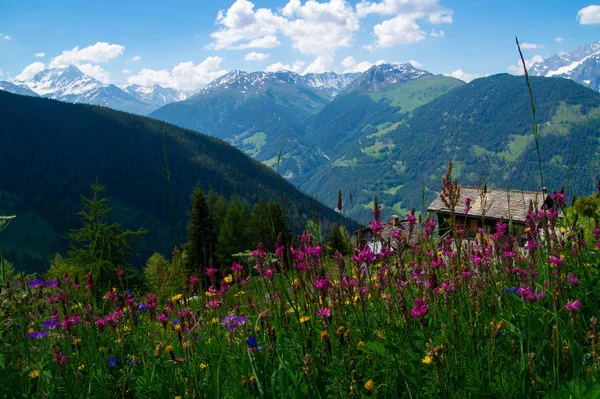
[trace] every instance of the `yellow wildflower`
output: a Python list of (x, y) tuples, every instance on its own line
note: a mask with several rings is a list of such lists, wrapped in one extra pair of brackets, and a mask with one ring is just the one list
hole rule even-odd
[(428, 365), (432, 363), (432, 360), (430, 356), (428, 355), (427, 355), (422, 359), (422, 363)]
[(562, 227), (559, 229), (560, 233), (564, 234), (566, 233), (566, 229), (563, 227)]
[(329, 335), (327, 331), (323, 330), (325, 331), (321, 331), (320, 335), (320, 339), (323, 341), (327, 341), (329, 339)]
[(125, 332), (127, 332), (131, 331), (131, 327), (127, 325), (126, 324), (123, 328), (124, 333)]
[(81, 345), (81, 341), (82, 342), (80, 338), (75, 338), (73, 341), (73, 345), (77, 346)]
[(300, 318), (300, 322), (303, 323), (311, 319), (311, 317), (309, 316), (301, 316)]
[(174, 399), (182, 399), (182, 397), (180, 396), (175, 396)]
[(379, 332), (378, 330), (377, 336), (380, 341), (382, 341), (384, 338), (384, 332), (380, 330)]
[(344, 333), (344, 328), (345, 327), (342, 326), (338, 327), (337, 332), (338, 335), (343, 335)]
[(120, 338), (116, 340), (117, 345), (118, 344), (122, 343), (122, 339)]
[(289, 308), (286, 313), (290, 314), (295, 312), (293, 308)]
[(77, 369), (78, 371), (82, 371), (85, 370), (85, 366), (84, 364), (80, 364)]
[(360, 341), (357, 346), (358, 346), (359, 350), (360, 349), (364, 348), (365, 344), (361, 341)]
[(300, 283), (299, 279), (295, 279), (293, 282), (293, 284), (296, 288), (297, 287), (301, 284)]
[(261, 330), (260, 326), (256, 326), (254, 329), (255, 332), (260, 332)]
[(36, 369), (37, 370), (34, 370), (29, 373), (29, 377), (33, 379), (37, 379), (39, 377), (40, 371)]
[(210, 297), (214, 296), (214, 293), (210, 292), (211, 291), (206, 291), (205, 294), (206, 297)]
[(34, 332), (34, 329), (33, 328), (29, 328), (28, 330), (28, 334), (30, 334)]
[(180, 300), (181, 299), (183, 295), (182, 294), (178, 294), (176, 295), (172, 297), (171, 296), (171, 300), (175, 302)]
[(200, 369), (206, 369), (208, 366), (204, 363), (202, 363), (199, 365)]
[(235, 297), (238, 297), (245, 294), (245, 291), (241, 290), (243, 291), (240, 291), (234, 294)]
[(170, 353), (171, 352), (174, 350), (173, 346), (169, 345), (165, 348), (166, 352)]
[(177, 324), (175, 327), (175, 331), (176, 333), (180, 333), (182, 332), (182, 328), (181, 324)]
[(233, 278), (231, 274), (228, 274), (224, 279), (225, 282), (229, 284), (233, 281)]
[(212, 324), (216, 324), (219, 323), (219, 319), (217, 318), (212, 318), (211, 321)]
[(369, 391), (373, 391), (375, 388), (374, 384), (372, 380), (368, 380), (364, 385), (365, 389), (367, 389)]

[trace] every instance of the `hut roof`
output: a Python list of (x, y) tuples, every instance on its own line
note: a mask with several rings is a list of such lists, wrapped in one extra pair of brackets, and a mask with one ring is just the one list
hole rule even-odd
[[(531, 201), (538, 208), (542, 206), (545, 200), (545, 196), (543, 192), (501, 189), (487, 189), (483, 202), (480, 193), (481, 188), (472, 186), (459, 186), (460, 192), (460, 198), (459, 203), (455, 210), (455, 215), (464, 215), (465, 203), (466, 198), (471, 198), (471, 208), (468, 215), (477, 216), (485, 216), (485, 218), (511, 220), (524, 223)], [(451, 213), (442, 201), (440, 195), (428, 206), (428, 211), (436, 213)]]

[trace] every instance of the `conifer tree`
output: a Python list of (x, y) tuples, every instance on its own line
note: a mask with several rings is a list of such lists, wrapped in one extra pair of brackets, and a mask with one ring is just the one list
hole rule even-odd
[(99, 287), (106, 287), (117, 269), (129, 266), (129, 258), (133, 255), (136, 242), (143, 238), (147, 230), (141, 229), (136, 231), (122, 230), (119, 223), (109, 223), (111, 213), (110, 198), (100, 196), (105, 187), (97, 182), (91, 185), (92, 193), (91, 199), (81, 195), (82, 210), (78, 214), (83, 227), (76, 229), (71, 229), (65, 237), (70, 241), (69, 256), (69, 264), (77, 271), (81, 273), (90, 272)]
[(329, 236), (329, 248), (332, 254), (338, 251), (342, 254), (347, 254), (348, 250), (348, 246), (345, 235), (344, 235), (340, 227), (337, 223), (333, 225), (331, 232)]
[(224, 268), (230, 266), (233, 261), (232, 255), (247, 250), (252, 249), (253, 243), (252, 223), (251, 214), (247, 204), (235, 196), (231, 200), (223, 221), (218, 239), (217, 252), (219, 263)]
[(213, 221), (207, 202), (201, 188), (196, 187), (191, 195), (192, 209), (189, 214), (189, 221), (187, 226), (188, 240), (184, 248), (187, 259), (187, 266), (188, 272), (193, 273), (199, 276), (205, 281), (205, 270), (214, 256), (217, 238), (216, 238)]

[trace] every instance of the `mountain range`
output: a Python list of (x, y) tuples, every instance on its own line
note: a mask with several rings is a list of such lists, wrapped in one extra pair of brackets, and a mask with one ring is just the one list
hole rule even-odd
[(81, 103), (105, 106), (113, 109), (141, 115), (145, 115), (160, 107), (172, 102), (184, 100), (196, 92), (190, 91), (180, 91), (170, 88), (165, 88), (158, 85), (146, 87), (135, 85), (122, 85), (104, 84), (98, 80), (84, 73), (73, 64), (70, 67), (46, 69), (36, 74), (31, 78), (26, 80), (15, 80), (11, 82), (0, 81), (0, 89), (11, 93), (49, 98), (72, 103)]
[(573, 51), (556, 54), (546, 57), (542, 60), (531, 65), (529, 72), (532, 76), (559, 77), (571, 79), (587, 87), (597, 91), (600, 91), (600, 42), (596, 42), (579, 47)]
[[(156, 86), (103, 85), (72, 67), (56, 71), (47, 69), (21, 85), (2, 81), (0, 88), (26, 95), (38, 95), (74, 102), (92, 102), (114, 108), (138, 108), (151, 117), (224, 140), (277, 171), (289, 181), (333, 208), (336, 204), (338, 188), (344, 191), (345, 215), (368, 223), (373, 195), (380, 194), (385, 216), (406, 213), (411, 207), (421, 208), (435, 195), (447, 161), (454, 160), (455, 173), (463, 183), (476, 184), (485, 170), (485, 179), (491, 185), (539, 190), (539, 181), (536, 177), (530, 111), (524, 78), (503, 74), (477, 79), (469, 83), (448, 76), (436, 75), (407, 63), (374, 65), (364, 73), (338, 74), (333, 72), (301, 75), (293, 72), (254, 72), (232, 71), (220, 77), (198, 92), (184, 93)], [(540, 127), (540, 143), (548, 187), (566, 184), (570, 193), (579, 194), (590, 190), (595, 171), (600, 168), (597, 136), (600, 110), (597, 61), (600, 54), (599, 42), (583, 46), (573, 51), (548, 57), (530, 67)]]
[[(283, 198), (289, 227), (295, 234), (301, 233), (307, 222), (317, 215), (324, 226), (339, 221), (339, 215), (311, 198), (277, 175), (273, 170), (221, 140), (145, 117), (115, 111), (105, 107), (68, 103), (42, 98), (18, 95), (0, 91), (0, 148), (7, 149), (0, 158), (0, 215), (17, 214), (19, 223), (11, 224), (11, 234), (3, 237), (3, 246), (12, 261), (31, 272), (32, 258), (47, 259), (50, 254), (65, 251), (64, 233), (79, 225), (80, 195), (90, 195), (90, 184), (97, 181), (106, 187), (106, 194), (111, 197), (114, 219), (129, 228), (147, 227), (148, 233), (139, 247), (143, 260), (156, 251), (169, 255), (173, 245), (183, 244), (190, 206), (190, 195), (197, 184), (205, 190), (211, 189), (228, 199), (235, 195), (253, 205), (261, 199), (279, 201)], [(170, 184), (164, 177), (166, 161), (172, 178)], [(349, 220), (347, 226), (358, 228), (358, 224)]]

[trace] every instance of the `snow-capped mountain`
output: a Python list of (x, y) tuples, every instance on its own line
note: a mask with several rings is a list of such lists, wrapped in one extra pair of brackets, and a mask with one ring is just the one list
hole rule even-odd
[(596, 42), (579, 47), (571, 52), (556, 54), (544, 58), (543, 61), (533, 64), (528, 72), (533, 76), (560, 77), (571, 79), (587, 87), (597, 91), (600, 90), (600, 42)]
[(135, 84), (130, 85), (124, 84), (117, 84), (118, 87), (125, 92), (145, 103), (149, 104), (155, 108), (157, 108), (173, 102), (182, 101), (186, 99), (198, 91), (181, 91), (171, 88), (166, 88), (156, 84), (152, 86), (142, 86)]
[(397, 63), (393, 64), (382, 64), (373, 66), (345, 88), (343, 92), (348, 92), (358, 90), (368, 92), (378, 92), (427, 75), (432, 75), (429, 72), (415, 68), (412, 64), (408, 63), (401, 64)]
[(27, 80), (16, 80), (12, 82), (0, 82), (0, 89), (17, 94), (39, 96), (74, 103), (82, 103), (105, 106), (114, 109), (137, 114), (146, 115), (158, 108), (170, 103), (183, 100), (196, 93), (192, 91), (178, 91), (174, 89), (162, 87), (158, 85), (147, 87), (136, 85), (122, 85), (104, 84), (96, 79), (84, 73), (75, 66), (70, 66), (63, 68), (53, 68), (44, 70)]
[(0, 81), (0, 90), (3, 90), (12, 93), (21, 95), (25, 95), (29, 96), (38, 97), (38, 94), (34, 92), (26, 86), (24, 85), (15, 84), (10, 82), (4, 81)]
[(200, 91), (199, 95), (207, 95), (225, 90), (233, 90), (243, 94), (255, 94), (269, 86), (283, 84), (290, 84), (301, 87), (310, 89), (323, 97), (332, 98), (336, 95), (361, 74), (338, 74), (334, 72), (329, 72), (317, 74), (313, 73), (304, 75), (289, 71), (275, 72), (255, 72), (249, 73), (242, 71), (234, 70), (216, 79)]

